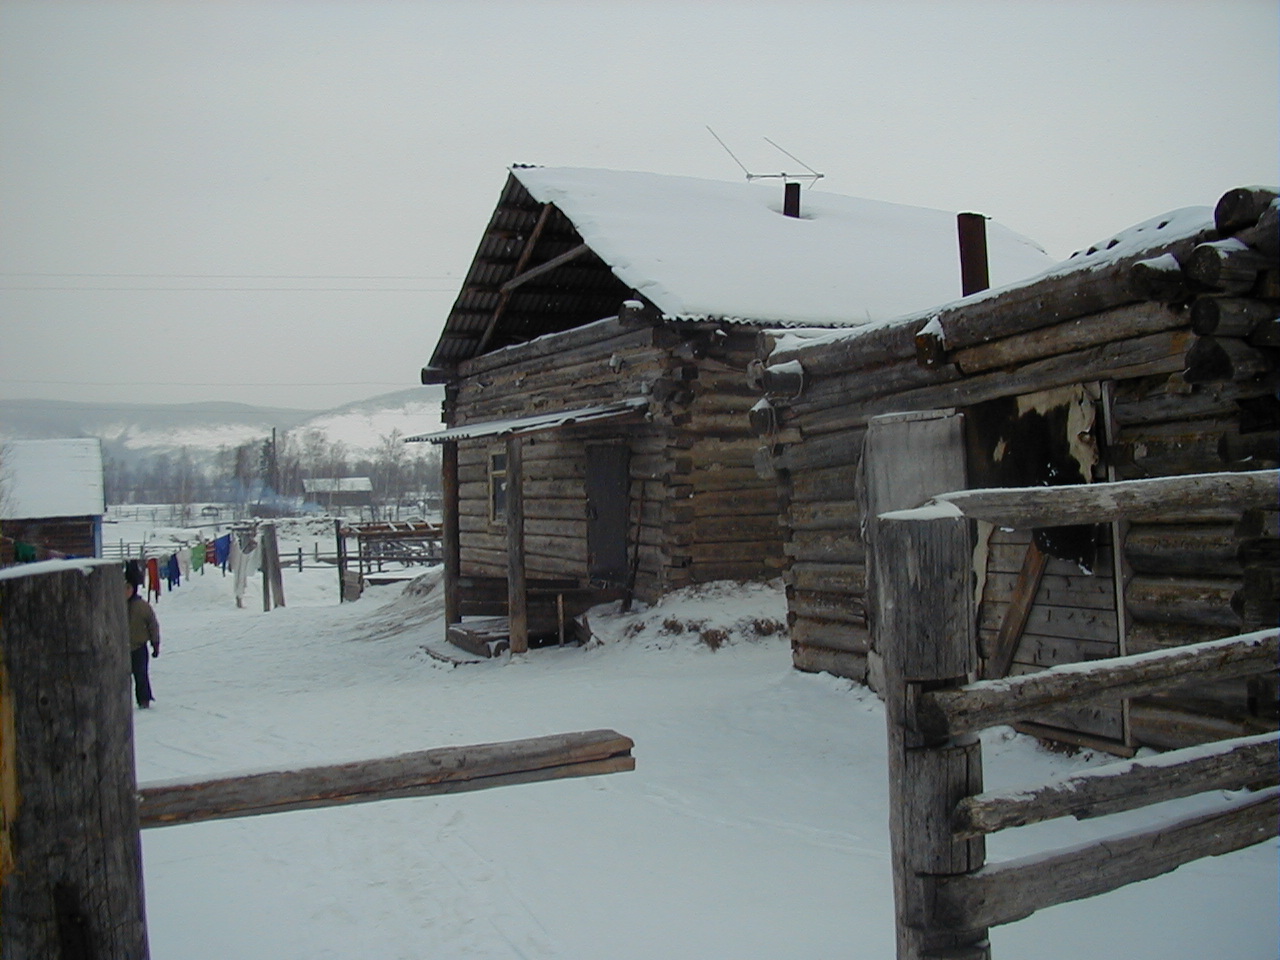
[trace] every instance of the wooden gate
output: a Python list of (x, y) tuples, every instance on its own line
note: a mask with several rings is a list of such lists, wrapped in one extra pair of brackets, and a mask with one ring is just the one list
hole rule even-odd
[[(924, 507), (876, 517), (875, 558), (878, 575), (874, 605), (879, 644), (885, 655), (891, 831), (899, 960), (946, 957), (955, 960), (989, 960), (988, 927), (1019, 920), (1044, 907), (1095, 895), (1167, 872), (1193, 859), (1226, 853), (1275, 836), (1280, 800), (1275, 733), (1165, 754), (1153, 763), (1130, 761), (1014, 795), (984, 794), (980, 730), (1064, 706), (1142, 696), (1190, 684), (1274, 672), (1280, 652), (1280, 631), (1272, 629), (1170, 650), (1067, 665), (1017, 677), (971, 682), (979, 669), (974, 612), (974, 520), (1015, 528), (1153, 519), (1224, 502), (1247, 507), (1274, 505), (1280, 471), (1270, 470), (1056, 488), (962, 491), (936, 498)], [(1005, 864), (985, 865), (984, 836), (996, 830), (1071, 814), (1079, 818), (1108, 814), (1199, 792), (1269, 786), (1213, 811), (1158, 828), (1118, 836)]]

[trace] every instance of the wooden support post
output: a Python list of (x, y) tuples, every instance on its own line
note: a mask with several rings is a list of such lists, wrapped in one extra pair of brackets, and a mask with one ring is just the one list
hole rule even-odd
[(267, 523), (262, 525), (260, 532), (261, 563), (263, 579), (263, 598), (264, 612), (268, 612), (275, 607), (285, 607), (282, 573), (275, 527), (275, 523)]
[(461, 621), (460, 564), (460, 495), (458, 465), (458, 441), (447, 441), (441, 444), (442, 514), (442, 544), (444, 576), (446, 626)]
[(969, 520), (944, 516), (934, 520), (875, 519), (876, 596), (874, 605), (877, 643), (884, 656), (890, 799), (891, 857), (893, 862), (898, 960), (919, 960), (939, 956), (969, 960), (990, 960), (986, 928), (965, 929), (938, 923), (933, 914), (934, 888), (944, 878), (970, 874), (982, 866), (986, 850), (981, 838), (955, 840), (950, 829), (952, 811), (961, 799), (982, 792), (981, 744), (977, 737), (927, 738), (916, 731), (915, 702), (925, 690), (962, 685), (977, 668), (976, 630), (973, 612), (972, 532)]
[(346, 584), (346, 559), (345, 540), (342, 533), (342, 522), (339, 518), (334, 520), (335, 536), (336, 566), (338, 571), (339, 591), (339, 603), (345, 602)]
[(120, 564), (109, 561), (55, 561), (0, 571), (0, 931), (0, 955), (18, 958), (143, 958), (148, 957), (133, 754), (128, 635)]
[(508, 563), (508, 610), (510, 637), (510, 650), (513, 655), (528, 652), (528, 621), (524, 531), (524, 514), (522, 457), (523, 445), (520, 435), (511, 435), (507, 442), (507, 488), (506, 492)]

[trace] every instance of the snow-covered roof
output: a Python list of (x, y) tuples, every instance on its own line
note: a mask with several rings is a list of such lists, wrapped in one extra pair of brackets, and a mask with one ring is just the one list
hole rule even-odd
[(100, 440), (94, 438), (11, 441), (0, 447), (0, 519), (23, 519), (98, 516), (105, 514), (103, 466)]
[[(620, 280), (651, 301), (665, 316), (685, 318), (734, 318), (777, 323), (842, 324), (881, 320), (957, 298), (960, 290), (956, 213), (834, 194), (818, 189), (802, 190), (800, 218), (783, 216), (781, 183), (725, 182), (649, 173), (573, 168), (517, 168), (512, 173), (538, 202), (554, 204)], [(1042, 271), (1054, 261), (1036, 243), (996, 223), (988, 222), (988, 254), (993, 285), (1005, 284)]]
[(790, 357), (795, 351), (821, 349), (834, 344), (860, 340), (886, 328), (930, 324), (939, 326), (937, 316), (944, 311), (963, 308), (981, 309), (983, 305), (1053, 278), (1106, 269), (1125, 259), (1145, 255), (1203, 233), (1214, 226), (1213, 207), (1191, 206), (1174, 210), (1140, 222), (1073, 254), (1066, 260), (1043, 267), (1040, 271), (1001, 285), (994, 277), (990, 288), (964, 298), (952, 297), (916, 311), (893, 316), (886, 321), (838, 330), (822, 329), (795, 329), (781, 334), (774, 340), (773, 355)]
[[(515, 167), (511, 171), (431, 359), (430, 367), (445, 371), (478, 355), (614, 315), (622, 301), (638, 293), (668, 319), (734, 321), (774, 327), (841, 326), (879, 322), (957, 298), (961, 292), (956, 213), (844, 196), (817, 189), (801, 190), (800, 217), (784, 216), (782, 183), (728, 182), (647, 173), (589, 169)], [(991, 282), (1003, 285), (1042, 271), (1053, 261), (1036, 243), (989, 221), (987, 240)]]

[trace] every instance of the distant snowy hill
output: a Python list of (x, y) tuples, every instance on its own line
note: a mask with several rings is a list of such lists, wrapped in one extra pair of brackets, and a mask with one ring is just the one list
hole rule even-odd
[(272, 429), (285, 433), (300, 433), (313, 429), (323, 432), (331, 443), (342, 442), (353, 455), (376, 449), (381, 438), (398, 429), (404, 436), (437, 428), (444, 388), (434, 386), (406, 389), (323, 411), (254, 406), (228, 402), (177, 404), (86, 403), (69, 401), (0, 400), (0, 440), (99, 437), (107, 454), (127, 462), (185, 448), (196, 457), (270, 436)]

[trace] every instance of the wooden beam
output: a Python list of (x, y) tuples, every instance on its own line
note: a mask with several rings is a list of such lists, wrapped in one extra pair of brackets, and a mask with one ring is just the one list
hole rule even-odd
[(1208, 474), (1053, 487), (975, 489), (952, 492), (935, 497), (922, 508), (893, 513), (894, 519), (926, 519), (946, 514), (987, 521), (1017, 530), (1046, 526), (1101, 523), (1119, 520), (1173, 522), (1184, 512), (1227, 505), (1240, 510), (1273, 507), (1280, 489), (1280, 469), (1247, 472)]
[(560, 255), (514, 276), (500, 287), (500, 294), (509, 294), (520, 286), (575, 259), (580, 257), (590, 251), (590, 247), (583, 243)]
[(964, 798), (957, 806), (951, 821), (956, 837), (976, 836), (1070, 815), (1078, 819), (1086, 819), (1213, 790), (1237, 790), (1244, 787), (1273, 786), (1280, 782), (1280, 764), (1276, 763), (1280, 733), (1274, 732), (1255, 736), (1223, 741), (1210, 747), (1198, 746), (1155, 756), (1109, 764), (1055, 781), (1036, 789), (986, 793)]
[(142, 784), (138, 790), (140, 826), (147, 828), (397, 798), (447, 794), (513, 784), (634, 770), (633, 740), (611, 730), (594, 730), (497, 743), (437, 748), (386, 758), (320, 766), (296, 770), (259, 772), (203, 781), (179, 780)]
[(1270, 629), (1189, 646), (1141, 654), (1053, 667), (1039, 672), (996, 680), (979, 681), (962, 687), (921, 693), (917, 708), (916, 729), (927, 739), (955, 736), (1026, 718), (1044, 709), (1067, 702), (1075, 704), (1096, 700), (1143, 696), (1191, 683), (1201, 683), (1273, 671), (1280, 656), (1280, 630)]
[[(523, 272), (550, 217), (554, 205), (547, 203), (542, 205), (537, 221), (515, 264), (513, 275), (518, 276)], [(472, 356), (482, 354), (494, 336), (500, 319), (505, 310), (510, 297), (509, 292), (501, 292), (496, 306), (492, 315), (488, 320)]]
[(1033, 540), (1028, 546), (1024, 561), (1014, 586), (1012, 597), (995, 639), (993, 652), (987, 660), (985, 676), (989, 679), (996, 679), (1007, 675), (1028, 620), (1047, 565), (1048, 557), (1039, 548)]
[(1159, 827), (1106, 838), (1087, 846), (991, 865), (971, 875), (939, 878), (934, 882), (934, 922), (946, 928), (969, 929), (1011, 923), (1047, 907), (1112, 891), (1127, 884), (1159, 876), (1196, 859), (1228, 853), (1276, 837), (1276, 821), (1280, 813), (1280, 792), (1272, 789), (1219, 810)]

